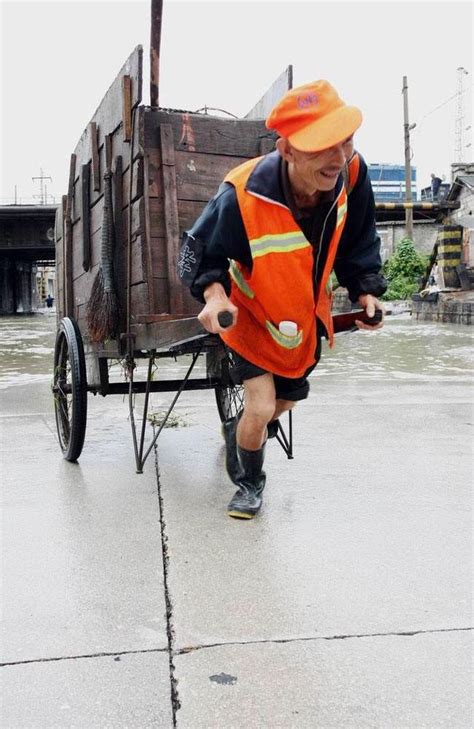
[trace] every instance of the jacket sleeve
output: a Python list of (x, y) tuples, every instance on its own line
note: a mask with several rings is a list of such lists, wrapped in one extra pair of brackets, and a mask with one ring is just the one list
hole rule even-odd
[(189, 287), (193, 297), (204, 303), (204, 289), (213, 282), (220, 282), (229, 296), (231, 287), (229, 272), (229, 259), (238, 261), (250, 269), (252, 265), (250, 248), (241, 216), (234, 187), (229, 183), (223, 183), (215, 197), (210, 200), (190, 230), (186, 231), (183, 235), (178, 263), (178, 271), (182, 282)]
[(387, 290), (387, 283), (381, 272), (380, 239), (376, 230), (375, 219), (375, 207), (373, 193), (365, 161), (360, 156), (360, 168), (358, 180), (348, 197), (348, 212), (345, 226), (338, 249), (334, 270), (339, 283), (348, 290), (351, 301), (356, 302), (359, 296), (365, 293), (380, 296)]

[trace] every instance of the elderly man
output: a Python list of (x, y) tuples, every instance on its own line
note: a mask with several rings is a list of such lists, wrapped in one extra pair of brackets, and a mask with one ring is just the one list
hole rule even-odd
[[(360, 304), (371, 318), (376, 309), (384, 310), (377, 298), (387, 288), (381, 272), (380, 241), (375, 229), (374, 202), (366, 164), (354, 150), (353, 136), (363, 120), (359, 109), (346, 105), (327, 81), (321, 80), (290, 90), (275, 106), (265, 124), (279, 134), (274, 152), (244, 163), (229, 173), (217, 193), (182, 240), (194, 263), (185, 280), (193, 295), (205, 304), (198, 318), (207, 331), (219, 334), (232, 352), (235, 365), (231, 374), (235, 384), (244, 384), (245, 406), (242, 414), (224, 424), (228, 473), (238, 488), (228, 507), (229, 516), (250, 519), (260, 510), (266, 477), (263, 469), (265, 441), (274, 434), (278, 417), (309, 394), (307, 377), (319, 361), (322, 336), (333, 342), (329, 278), (333, 269), (340, 283), (348, 289), (351, 300)], [(221, 311), (231, 312), (233, 325), (224, 330), (217, 317)], [(359, 321), (359, 328), (372, 328)]]

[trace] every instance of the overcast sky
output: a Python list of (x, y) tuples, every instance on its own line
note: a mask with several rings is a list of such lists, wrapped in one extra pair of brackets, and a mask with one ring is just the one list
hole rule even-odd
[[(313, 2), (164, 0), (161, 58), (160, 106), (195, 110), (207, 104), (243, 117), (289, 63), (294, 67), (294, 86), (324, 77), (334, 84), (343, 98), (363, 110), (364, 122), (356, 137), (356, 146), (368, 162), (404, 163), (402, 78), (408, 76), (410, 122), (418, 125), (412, 133), (412, 162), (418, 169), (418, 188), (428, 185), (431, 171), (449, 178), (453, 159), (458, 67), (464, 67), (464, 128), (471, 124), (473, 76), (473, 5), (469, 2), (389, 2), (385, 0), (374, 2)], [(11, 202), (16, 184), (18, 197), (24, 200), (39, 192), (39, 184), (31, 179), (42, 171), (53, 180), (47, 182), (48, 192), (58, 197), (66, 192), (69, 157), (109, 85), (134, 47), (140, 43), (148, 55), (150, 2), (79, 1), (31, 2), (1, 0), (1, 173), (0, 202)], [(472, 143), (472, 129), (464, 132), (464, 144)], [(465, 160), (474, 158), (472, 145), (465, 150)], [(149, 103), (148, 83), (144, 84), (144, 103)]]

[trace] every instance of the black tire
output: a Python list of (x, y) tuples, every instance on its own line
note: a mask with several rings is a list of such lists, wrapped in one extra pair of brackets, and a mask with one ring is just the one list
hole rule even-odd
[(230, 375), (230, 369), (232, 365), (232, 353), (223, 347), (220, 347), (216, 352), (211, 353), (213, 358), (212, 363), (215, 373), (219, 378), (219, 383), (215, 388), (215, 393), (217, 408), (221, 422), (237, 415), (244, 408), (244, 389), (243, 385), (235, 385), (232, 381)]
[(53, 393), (58, 440), (65, 459), (75, 463), (82, 451), (85, 436), (87, 416), (87, 388), (85, 359), (82, 338), (76, 322), (70, 318), (66, 317), (61, 320), (56, 338), (54, 356)]

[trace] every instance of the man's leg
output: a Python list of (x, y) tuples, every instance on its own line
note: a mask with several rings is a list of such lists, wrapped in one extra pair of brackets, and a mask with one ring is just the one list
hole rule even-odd
[(257, 514), (261, 506), (266, 477), (263, 471), (264, 453), (267, 434), (267, 424), (275, 411), (275, 391), (273, 375), (268, 373), (244, 380), (245, 400), (245, 407), (237, 428), (237, 456), (240, 469), (236, 482), (239, 487), (228, 507), (228, 515), (236, 518), (249, 519)]
[(237, 430), (237, 443), (243, 448), (250, 450), (259, 450), (266, 440), (266, 430), (267, 424), (274, 416), (276, 404), (273, 374), (267, 373), (244, 381), (245, 405)]

